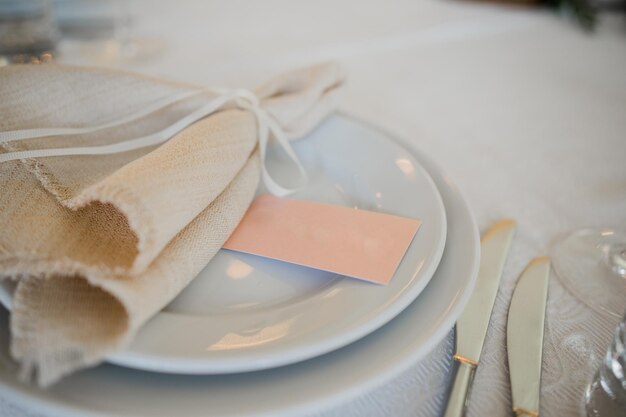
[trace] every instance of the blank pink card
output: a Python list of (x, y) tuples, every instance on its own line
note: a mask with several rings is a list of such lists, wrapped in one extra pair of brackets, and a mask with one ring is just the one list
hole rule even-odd
[(308, 201), (261, 195), (253, 202), (243, 219), (223, 247), (228, 249), (328, 271), (381, 284), (387, 284), (392, 278), (407, 249), (421, 224), (420, 220), (407, 218), (381, 213)]

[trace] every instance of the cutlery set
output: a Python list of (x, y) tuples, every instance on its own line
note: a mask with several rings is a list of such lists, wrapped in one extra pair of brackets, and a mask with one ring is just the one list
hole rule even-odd
[[(509, 309), (507, 325), (507, 349), (512, 397), (512, 409), (516, 416), (528, 416), (537, 417), (539, 413), (540, 381), (541, 375), (543, 335), (550, 269), (550, 261), (548, 257), (539, 257), (532, 260), (521, 274), (513, 294)], [(444, 417), (459, 417), (464, 415), (468, 404), (475, 371), (480, 362), (480, 357), (505, 262), (516, 228), (515, 222), (511, 220), (502, 220), (491, 227), (481, 238), (481, 250), (480, 267), (475, 289), (456, 325), (456, 348), (454, 359), (457, 363), (456, 373)]]

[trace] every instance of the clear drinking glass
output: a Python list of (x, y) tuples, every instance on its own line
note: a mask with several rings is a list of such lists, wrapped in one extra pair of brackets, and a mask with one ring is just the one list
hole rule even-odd
[(51, 60), (59, 37), (59, 33), (52, 12), (52, 3), (48, 0), (0, 0), (0, 66), (15, 63), (41, 63)]
[(599, 369), (596, 373), (593, 380), (589, 385), (586, 390), (584, 398), (585, 404), (585, 412), (588, 417), (622, 417), (626, 415), (626, 317), (625, 315), (623, 321), (617, 326), (614, 337), (605, 357)]
[(584, 229), (576, 231), (560, 241), (554, 246), (552, 251), (553, 265), (559, 279), (568, 290), (578, 299), (592, 309), (606, 315), (621, 318), (623, 313), (626, 309), (626, 230), (607, 229)]

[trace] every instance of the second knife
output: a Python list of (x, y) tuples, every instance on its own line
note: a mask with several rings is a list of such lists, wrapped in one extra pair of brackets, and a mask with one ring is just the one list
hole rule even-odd
[(509, 310), (507, 325), (507, 347), (513, 406), (513, 410), (517, 416), (528, 416), (537, 417), (539, 413), (540, 383), (541, 379), (544, 325), (547, 300), (550, 269), (550, 259), (546, 257), (540, 257), (531, 261), (520, 277), (513, 294)]

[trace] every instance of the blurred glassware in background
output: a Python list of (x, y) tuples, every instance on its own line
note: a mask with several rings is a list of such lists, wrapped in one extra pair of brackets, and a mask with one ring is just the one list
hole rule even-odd
[(54, 13), (63, 37), (63, 42), (59, 48), (64, 62), (73, 63), (88, 63), (98, 65), (112, 65), (149, 58), (162, 50), (162, 43), (157, 40), (138, 38), (135, 33), (136, 16), (132, 12), (132, 0), (54, 0)]
[(130, 23), (130, 17), (128, 1), (116, 0), (103, 1), (95, 0), (54, 0), (54, 6), (55, 16), (59, 27), (64, 37), (78, 39), (105, 39), (119, 37), (120, 33), (126, 31)]
[(623, 319), (616, 329), (614, 337), (605, 356), (599, 369), (596, 373), (593, 380), (588, 386), (584, 396), (586, 415), (589, 417), (620, 417), (626, 415), (626, 314)]
[(0, 66), (15, 63), (40, 63), (52, 60), (59, 37), (59, 32), (52, 11), (52, 3), (48, 0), (0, 0)]

